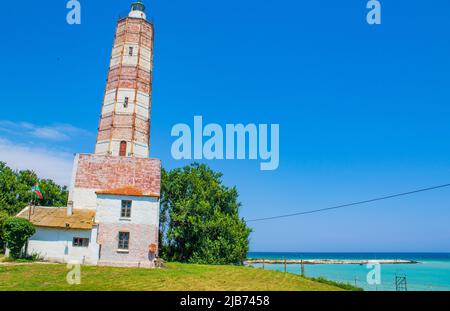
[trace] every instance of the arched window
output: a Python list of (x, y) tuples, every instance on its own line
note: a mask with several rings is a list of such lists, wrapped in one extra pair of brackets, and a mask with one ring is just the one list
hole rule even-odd
[(120, 145), (119, 156), (126, 156), (127, 146), (127, 142), (125, 141), (121, 141)]

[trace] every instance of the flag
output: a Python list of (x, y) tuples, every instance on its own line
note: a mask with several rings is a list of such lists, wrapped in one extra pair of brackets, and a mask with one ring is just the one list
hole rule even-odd
[(38, 184), (36, 184), (32, 189), (33, 192), (37, 195), (39, 199), (43, 199), (43, 197)]

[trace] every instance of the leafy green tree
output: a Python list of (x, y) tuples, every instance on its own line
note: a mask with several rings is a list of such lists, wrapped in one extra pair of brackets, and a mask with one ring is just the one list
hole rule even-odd
[(25, 219), (21, 218), (13, 217), (9, 217), (4, 221), (3, 226), (3, 236), (8, 248), (10, 251), (10, 257), (14, 259), (20, 258), (22, 249), (28, 239), (35, 233), (35, 229), (32, 223)]
[(41, 206), (46, 206), (61, 207), (67, 205), (68, 195), (68, 190), (66, 186), (61, 187), (55, 183), (51, 180), (47, 179), (42, 179), (39, 183), (43, 198), (40, 202)]
[(163, 170), (162, 175), (160, 233), (162, 249), (161, 255), (167, 260), (183, 262), (209, 264), (241, 264), (246, 257), (248, 250), (250, 230), (243, 219), (239, 218), (239, 212), (238, 193), (236, 187), (228, 188), (222, 184), (222, 173), (212, 171), (208, 166), (196, 163), (186, 167), (169, 171)]
[(0, 211), (0, 253), (4, 253), (5, 247), (4, 239), (3, 234), (3, 225), (7, 218), (9, 218), (9, 217), (8, 213), (4, 211)]
[(16, 173), (2, 162), (0, 162), (0, 210), (6, 211), (7, 213), (11, 215), (17, 210), (18, 202), (17, 189), (18, 185)]
[[(0, 161), (0, 211), (6, 211), (10, 216), (17, 214), (33, 200), (34, 200), (36, 204), (44, 206), (53, 206), (57, 207), (66, 205), (68, 194), (67, 188), (59, 186), (51, 180), (45, 179), (39, 180), (38, 176), (32, 171), (28, 170), (18, 171), (14, 171), (4, 163)], [(43, 200), (37, 200), (36, 195), (30, 191), (35, 184), (39, 183), (43, 196)]]

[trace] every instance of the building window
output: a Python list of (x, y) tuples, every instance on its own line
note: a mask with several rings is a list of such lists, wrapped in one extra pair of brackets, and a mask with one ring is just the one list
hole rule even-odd
[(125, 97), (124, 102), (124, 108), (127, 108), (129, 103), (129, 97)]
[(74, 237), (73, 240), (73, 247), (88, 247), (89, 245), (89, 239), (87, 238)]
[(129, 56), (133, 56), (133, 47), (129, 47)]
[(128, 232), (119, 232), (119, 236), (118, 249), (121, 250), (128, 250), (129, 248), (129, 243), (130, 233)]
[(128, 200), (122, 200), (121, 209), (121, 218), (129, 218), (131, 217), (131, 213), (132, 201)]
[(127, 146), (127, 142), (125, 141), (121, 141), (120, 145), (119, 156), (126, 156)]

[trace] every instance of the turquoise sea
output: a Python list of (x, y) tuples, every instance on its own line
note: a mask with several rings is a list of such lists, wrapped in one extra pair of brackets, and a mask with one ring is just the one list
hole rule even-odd
[[(406, 277), (406, 287), (408, 291), (450, 291), (450, 253), (296, 253), (250, 252), (247, 257), (252, 258), (279, 259), (355, 259), (366, 260), (396, 259), (411, 260), (418, 261), (418, 264), (392, 264), (380, 265), (380, 276), (381, 283), (378, 285), (370, 285), (367, 281), (367, 276), (370, 270), (366, 265), (330, 264), (320, 265), (305, 265), (305, 275), (309, 277), (324, 277), (328, 279), (352, 284), (370, 291), (396, 291), (395, 280), (396, 276)], [(287, 265), (287, 272), (296, 274), (300, 274), (301, 269), (299, 265)], [(264, 269), (270, 269), (284, 271), (284, 264), (266, 264)], [(256, 264), (253, 266), (262, 268), (262, 264)]]

